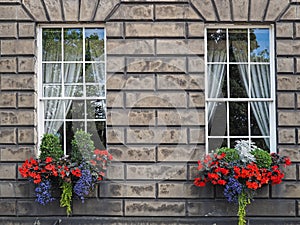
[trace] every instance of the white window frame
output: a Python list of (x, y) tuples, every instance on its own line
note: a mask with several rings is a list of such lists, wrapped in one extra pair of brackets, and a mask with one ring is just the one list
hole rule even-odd
[[(104, 30), (104, 54), (103, 61), (89, 61), (89, 63), (104, 63), (104, 97), (69, 97), (66, 99), (87, 100), (106, 100), (107, 97), (106, 78), (107, 80), (106, 69), (107, 56), (106, 51), (106, 30), (103, 24), (83, 24), (77, 23), (79, 24), (41, 24), (37, 26), (37, 50), (38, 54), (37, 61), (37, 80), (38, 84), (37, 95), (38, 102), (37, 103), (37, 115), (38, 121), (37, 125), (38, 147), (40, 146), (42, 137), (45, 133), (44, 122), (44, 106), (43, 101), (46, 100), (56, 99), (58, 98), (52, 97), (43, 97), (43, 81), (42, 66), (44, 62), (42, 59), (42, 30), (45, 28), (61, 29), (72, 28), (78, 28), (83, 29), (83, 35), (85, 35), (84, 29), (89, 28), (98, 28)], [(102, 121), (106, 122), (108, 119), (87, 119), (85, 114), (85, 119), (72, 119), (72, 121), (84, 121), (85, 132), (87, 130), (87, 122), (98, 121)], [(85, 57), (80, 61), (63, 61), (63, 57), (60, 61), (45, 61), (48, 63), (55, 63), (59, 62), (63, 64), (66, 63), (83, 63), (84, 67), (86, 62)], [(64, 143), (62, 143), (64, 154), (66, 154), (66, 139), (64, 139)], [(85, 53), (85, 36), (83, 36), (83, 53)], [(83, 88), (85, 89), (87, 83), (83, 80)], [(64, 125), (68, 120), (64, 117), (63, 121)], [(85, 75), (85, 71), (83, 68), (83, 79), (84, 79)], [(66, 130), (64, 127), (64, 135), (66, 138)], [(61, 41), (63, 46), (64, 41), (63, 37)], [(60, 101), (64, 99), (63, 97), (59, 97)], [(64, 53), (62, 48), (62, 56)], [(64, 89), (62, 89), (62, 93), (64, 93)], [(107, 122), (105, 125), (107, 129)], [(38, 154), (40, 153), (38, 149)], [(85, 109), (86, 111), (86, 104)], [(63, 72), (63, 66), (62, 69)]]
[[(270, 153), (277, 152), (276, 121), (276, 98), (275, 65), (275, 60), (274, 29), (274, 25), (247, 25), (225, 24), (212, 24), (205, 26), (205, 33), (204, 37), (205, 45), (205, 94), (205, 109), (209, 109), (208, 108), (208, 102), (214, 101), (217, 102), (239, 102), (264, 101), (270, 102), (269, 114), (270, 118)], [(208, 70), (207, 72), (208, 65), (207, 56), (208, 52), (207, 47), (207, 29), (226, 29), (226, 35), (227, 59), (225, 63), (227, 72), (227, 82), (229, 82), (229, 53), (228, 49), (229, 45), (228, 38), (228, 29), (250, 29), (252, 28), (265, 28), (269, 29), (270, 62), (270, 73), (271, 97), (267, 99), (265, 98), (208, 98), (208, 90), (207, 86), (208, 82)], [(238, 138), (248, 139), (257, 137), (255, 136), (250, 136), (250, 131), (248, 136), (229, 136), (229, 104), (226, 104), (226, 110), (227, 136), (208, 136), (208, 115), (207, 110), (205, 110), (205, 132), (206, 154), (214, 150), (209, 148), (209, 138), (227, 138), (227, 146), (229, 146), (229, 139), (233, 138), (240, 139)], [(248, 60), (247, 65), (251, 65), (251, 62), (249, 60), (250, 48), (250, 44), (248, 39)], [(248, 129), (250, 129), (249, 125), (250, 121), (248, 121)], [(258, 136), (258, 138), (262, 138), (265, 136)], [(250, 113), (248, 109), (248, 114)], [(241, 64), (245, 64), (244, 62)]]

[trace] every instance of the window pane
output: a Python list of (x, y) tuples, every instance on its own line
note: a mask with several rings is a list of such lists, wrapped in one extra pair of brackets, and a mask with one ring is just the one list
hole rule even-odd
[(85, 50), (86, 48), (85, 59), (87, 61), (100, 61), (104, 60), (104, 29), (90, 28), (89, 29), (85, 29)]
[(82, 100), (68, 100), (70, 101), (66, 101), (66, 118), (69, 119), (84, 119), (85, 115), (85, 112), (84, 107), (85, 109), (84, 101)]
[(65, 97), (83, 97), (83, 85), (65, 85)]
[(211, 98), (226, 98), (227, 96), (227, 80), (226, 65), (220, 64), (216, 64), (212, 65), (208, 65), (208, 77), (207, 81), (208, 81), (207, 87), (208, 91), (208, 97)]
[(82, 64), (80, 63), (65, 63), (64, 66), (64, 82), (67, 83), (82, 83), (83, 81), (83, 71)]
[(244, 136), (248, 135), (248, 103), (246, 102), (230, 102), (229, 105), (229, 125), (230, 135), (235, 136)]
[(249, 139), (237, 138), (231, 138), (230, 141), (230, 145), (229, 146), (230, 148), (234, 148), (236, 146), (237, 142), (235, 141), (241, 141), (242, 140), (249, 141)]
[(52, 119), (50, 120), (59, 119), (63, 119), (64, 117), (64, 102), (60, 100), (46, 100), (48, 101), (44, 101), (44, 119)]
[(64, 29), (64, 61), (80, 61), (84, 58), (82, 56), (83, 54), (83, 36), (82, 29), (78, 28), (66, 28), (68, 29)]
[(86, 93), (87, 97), (105, 97), (105, 86), (100, 84), (97, 84), (93, 85), (87, 85), (86, 88)]
[(208, 126), (208, 135), (211, 136), (223, 136), (227, 135), (227, 114), (226, 103), (222, 102), (208, 102), (208, 117), (209, 121)]
[(251, 57), (251, 61), (258, 62), (269, 62), (270, 60), (270, 52), (269, 33), (269, 29), (251, 29), (250, 32), (250, 41), (251, 45), (250, 47), (251, 51), (250, 53)]
[(106, 147), (106, 123), (103, 121), (95, 121), (91, 122), (88, 122), (87, 125), (87, 131), (92, 134), (92, 137), (91, 137), (94, 142), (96, 148), (101, 149), (105, 149)]
[(207, 47), (208, 51), (207, 56), (207, 61), (210, 62), (226, 62), (227, 58), (226, 43), (226, 30), (218, 29), (209, 29), (207, 32)]
[(248, 34), (247, 29), (229, 29), (229, 58), (230, 62), (247, 62), (248, 60)]
[(90, 119), (104, 119), (106, 118), (106, 114), (105, 109), (106, 111), (106, 105), (104, 100), (88, 100), (87, 103), (87, 118)]
[(251, 102), (250, 104), (250, 108), (251, 128), (251, 135), (260, 136), (268, 136), (270, 135), (269, 120), (269, 103), (267, 102)]
[(61, 140), (62, 141), (64, 126), (64, 125), (63, 121), (45, 121), (44, 125), (45, 131), (45, 133), (48, 133), (53, 134), (58, 136)]
[(61, 76), (62, 78), (61, 69), (61, 64), (59, 63), (44, 63), (42, 67), (43, 81), (41, 82), (46, 83), (61, 83)]
[(82, 121), (70, 121), (66, 122), (66, 153), (69, 154), (70, 154), (72, 149), (72, 145), (71, 143), (73, 139), (74, 135), (77, 130), (84, 130), (84, 122)]
[(267, 151), (268, 152), (270, 152), (270, 147), (269, 149), (270, 143), (270, 139), (268, 138), (253, 138), (252, 141), (256, 143), (255, 144), (257, 147)]
[(240, 65), (230, 65), (229, 77), (230, 83), (230, 97), (233, 98), (248, 98), (248, 93), (247, 95), (249, 83), (248, 78), (248, 67), (246, 64), (242, 64)]
[(227, 147), (227, 140), (226, 138), (222, 139), (224, 138), (209, 138), (208, 143), (209, 147), (208, 145), (209, 152), (214, 151), (219, 148), (226, 147)]
[(45, 61), (61, 61), (61, 29), (57, 29), (49, 28), (50, 29), (45, 28), (42, 32), (42, 60)]
[(254, 98), (269, 98), (271, 97), (270, 78), (270, 70), (269, 65), (251, 65), (251, 96)]
[(105, 70), (104, 63), (94, 63), (90, 64), (86, 64), (85, 71), (85, 81), (89, 83), (100, 83), (104, 84), (105, 82)]

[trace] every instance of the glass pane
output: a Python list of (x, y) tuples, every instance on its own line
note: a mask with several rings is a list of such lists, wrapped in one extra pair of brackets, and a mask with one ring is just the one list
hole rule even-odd
[(86, 88), (86, 96), (89, 97), (105, 97), (105, 86), (103, 85), (98, 84), (94, 85), (87, 85)]
[(247, 62), (248, 60), (248, 36), (247, 29), (229, 29), (229, 58), (230, 62)]
[(66, 101), (66, 118), (69, 119), (84, 119), (85, 113), (85, 109), (84, 111), (85, 105), (83, 100), (68, 100), (70, 101)]
[(45, 61), (61, 61), (61, 29), (45, 28), (42, 31), (42, 60)]
[(52, 119), (50, 120), (59, 119), (64, 119), (64, 113), (63, 115), (64, 109), (64, 102), (60, 100), (46, 100), (48, 101), (44, 101), (44, 118), (47, 119)]
[(43, 85), (43, 97), (61, 97), (62, 95), (62, 89), (61, 85)]
[(268, 152), (270, 152), (270, 147), (269, 149), (270, 143), (270, 139), (268, 138), (253, 138), (252, 141), (256, 143), (255, 144), (257, 147), (267, 151)]
[(78, 28), (66, 28), (68, 29), (64, 29), (64, 61), (80, 61), (84, 58), (82, 56), (83, 54), (83, 38), (82, 29)]
[(226, 107), (226, 103), (222, 102), (208, 102), (208, 106), (207, 104), (208, 110), (208, 121), (209, 119), (208, 128), (208, 135), (211, 136), (226, 136), (227, 134), (227, 121), (226, 117), (227, 113)]
[(227, 58), (226, 43), (226, 30), (220, 29), (208, 29), (207, 32), (207, 50), (208, 48), (207, 55), (207, 61), (210, 62), (226, 62)]
[(249, 83), (248, 78), (248, 67), (246, 64), (242, 64), (240, 65), (230, 65), (229, 77), (230, 81), (230, 97), (233, 98), (248, 98), (248, 95), (247, 95)]
[(106, 117), (106, 107), (105, 100), (91, 100), (87, 101), (87, 118), (90, 119), (105, 119)]
[(106, 149), (106, 123), (103, 121), (94, 121), (92, 122), (88, 122), (87, 125), (87, 131), (92, 134), (92, 137), (91, 137), (94, 142), (96, 148), (101, 149)]
[(65, 85), (65, 97), (82, 97), (83, 95), (83, 85)]
[(241, 141), (242, 140), (249, 141), (249, 139), (237, 138), (231, 138), (230, 141), (230, 146), (228, 147), (233, 148), (236, 146), (237, 142), (235, 141)]
[(227, 147), (227, 140), (226, 138), (222, 139), (224, 138), (209, 138), (208, 143), (209, 144), (208, 148), (209, 152), (215, 152), (216, 149), (223, 147)]
[(262, 29), (251, 29), (250, 32), (250, 39), (251, 47), (250, 45), (251, 53), (250, 51), (251, 61), (258, 62), (269, 62), (270, 60), (270, 52), (269, 33), (269, 29), (264, 28)]
[(208, 65), (208, 82), (207, 86), (208, 90), (208, 97), (211, 98), (226, 98), (227, 96), (227, 80), (226, 65), (219, 64), (216, 64), (212, 65)]
[(61, 64), (59, 63), (45, 63), (42, 65), (43, 83), (61, 83), (62, 78), (61, 69)]
[(64, 66), (64, 82), (67, 83), (82, 83), (83, 81), (83, 71), (82, 64), (80, 63), (65, 63)]
[(74, 135), (77, 130), (84, 130), (84, 122), (78, 121), (69, 121), (67, 122), (66, 123), (66, 153), (69, 154), (71, 153), (72, 147), (71, 143), (73, 139)]
[(251, 108), (250, 106), (251, 131), (251, 135), (254, 136), (268, 136), (270, 135), (269, 120), (269, 103), (267, 102), (251, 102), (250, 104)]
[[(44, 125), (45, 131), (45, 133), (53, 134), (57, 135), (60, 139), (62, 141), (63, 135), (64, 124), (63, 121), (45, 121)], [(60, 142), (62, 143), (64, 142)]]
[(104, 60), (104, 29), (94, 28), (89, 28), (85, 29), (85, 50), (86, 48), (85, 59), (87, 61), (99, 61)]
[(248, 135), (248, 103), (246, 102), (230, 102), (229, 105), (229, 124), (230, 136), (244, 136)]
[(104, 84), (105, 82), (105, 68), (104, 63), (94, 63), (90, 64), (86, 64), (85, 71), (85, 82), (96, 83), (100, 83)]
[(270, 70), (269, 65), (251, 65), (251, 97), (256, 98), (269, 98), (271, 97), (270, 76)]

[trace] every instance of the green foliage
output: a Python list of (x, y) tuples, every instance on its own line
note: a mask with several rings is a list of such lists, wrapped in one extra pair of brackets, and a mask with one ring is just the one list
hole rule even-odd
[(72, 160), (75, 161), (89, 160), (92, 156), (95, 149), (94, 143), (92, 139), (91, 141), (91, 137), (92, 135), (82, 130), (77, 130), (72, 141)]
[(225, 161), (227, 162), (231, 162), (238, 161), (239, 159), (239, 155), (236, 149), (228, 148), (225, 147), (218, 149), (217, 154), (220, 155), (223, 153), (227, 154), (226, 155), (224, 158)]
[(258, 148), (254, 150), (250, 153), (256, 158), (256, 163), (259, 168), (270, 168), (272, 163), (272, 159), (271, 155), (266, 151)]
[(62, 187), (61, 185), (62, 192), (60, 202), (60, 207), (66, 207), (67, 216), (68, 215), (70, 215), (72, 211), (71, 207), (72, 195), (72, 183), (70, 182), (63, 182)]
[(238, 225), (246, 225), (246, 221), (247, 222), (245, 219), (246, 213), (246, 206), (251, 203), (251, 201), (247, 194), (246, 195), (245, 191), (242, 191), (242, 193), (238, 195), (238, 206), (239, 206), (238, 210), (238, 214), (239, 218)]
[(57, 160), (63, 156), (64, 154), (60, 142), (59, 137), (54, 135), (55, 134), (44, 134), (41, 142), (40, 149), (40, 157), (38, 157), (42, 160), (45, 160), (47, 156), (48, 157), (51, 157), (56, 160)]

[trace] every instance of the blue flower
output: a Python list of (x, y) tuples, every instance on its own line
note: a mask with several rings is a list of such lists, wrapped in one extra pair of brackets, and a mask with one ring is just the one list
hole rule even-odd
[(77, 182), (76, 183), (74, 187), (74, 193), (82, 200), (82, 204), (84, 201), (84, 196), (88, 195), (90, 190), (93, 188), (93, 178), (90, 170), (88, 169), (83, 169), (81, 172), (81, 176)]
[(225, 187), (224, 191), (224, 195), (228, 202), (232, 202), (237, 203), (238, 201), (238, 196), (242, 191), (242, 184), (238, 182), (239, 181), (235, 179), (231, 177), (230, 177), (228, 182)]
[(37, 202), (42, 205), (45, 205), (55, 200), (52, 196), (51, 193), (51, 184), (49, 180), (45, 180), (45, 181), (40, 182), (36, 188), (35, 187), (36, 202)]

